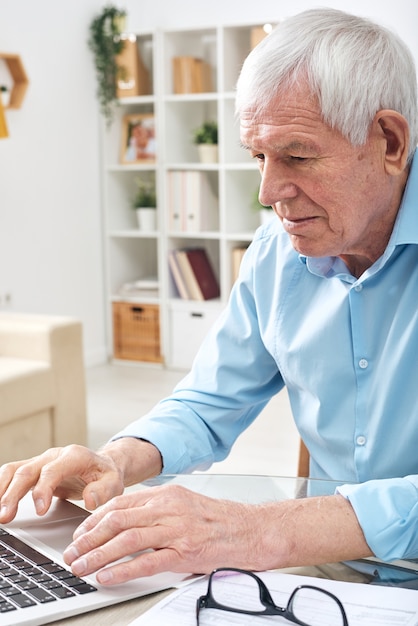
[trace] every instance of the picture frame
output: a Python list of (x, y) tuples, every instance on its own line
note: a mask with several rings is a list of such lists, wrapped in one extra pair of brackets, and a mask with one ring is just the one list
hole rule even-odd
[(120, 160), (122, 164), (130, 165), (135, 164), (153, 164), (156, 160), (156, 150), (155, 121), (154, 114), (135, 114), (125, 115), (122, 120), (122, 132)]

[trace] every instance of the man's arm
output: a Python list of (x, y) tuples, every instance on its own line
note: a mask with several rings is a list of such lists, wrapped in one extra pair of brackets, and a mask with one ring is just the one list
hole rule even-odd
[[(256, 505), (252, 505), (209, 498), (175, 485), (169, 485), (144, 490), (116, 498), (86, 520), (75, 533), (75, 539), (65, 553), (65, 559), (76, 575), (85, 575), (99, 570), (98, 581), (104, 584), (117, 584), (133, 578), (152, 575), (164, 571), (206, 573), (219, 566), (228, 566), (254, 570), (260, 570), (299, 565), (314, 564), (366, 557), (372, 555), (350, 503), (340, 495), (317, 497)], [(127, 562), (106, 566), (123, 556), (152, 548)]]

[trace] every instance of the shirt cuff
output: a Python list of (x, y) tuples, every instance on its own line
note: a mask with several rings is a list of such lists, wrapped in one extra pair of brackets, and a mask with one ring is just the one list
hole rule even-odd
[(360, 484), (355, 485), (349, 484), (338, 487), (335, 491), (348, 499), (355, 512), (368, 544), (375, 556), (385, 561), (403, 558), (418, 558), (418, 474), (400, 478), (373, 480)]

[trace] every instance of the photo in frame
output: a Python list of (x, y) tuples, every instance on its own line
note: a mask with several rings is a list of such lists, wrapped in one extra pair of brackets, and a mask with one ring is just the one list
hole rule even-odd
[(122, 125), (121, 164), (138, 164), (155, 163), (156, 153), (155, 119), (153, 114), (132, 114), (123, 116)]

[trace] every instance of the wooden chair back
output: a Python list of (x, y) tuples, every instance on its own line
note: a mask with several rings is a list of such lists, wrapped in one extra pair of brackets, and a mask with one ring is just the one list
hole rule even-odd
[(309, 477), (309, 461), (310, 457), (309, 452), (304, 443), (302, 439), (300, 439), (298, 464), (297, 475), (300, 477)]

